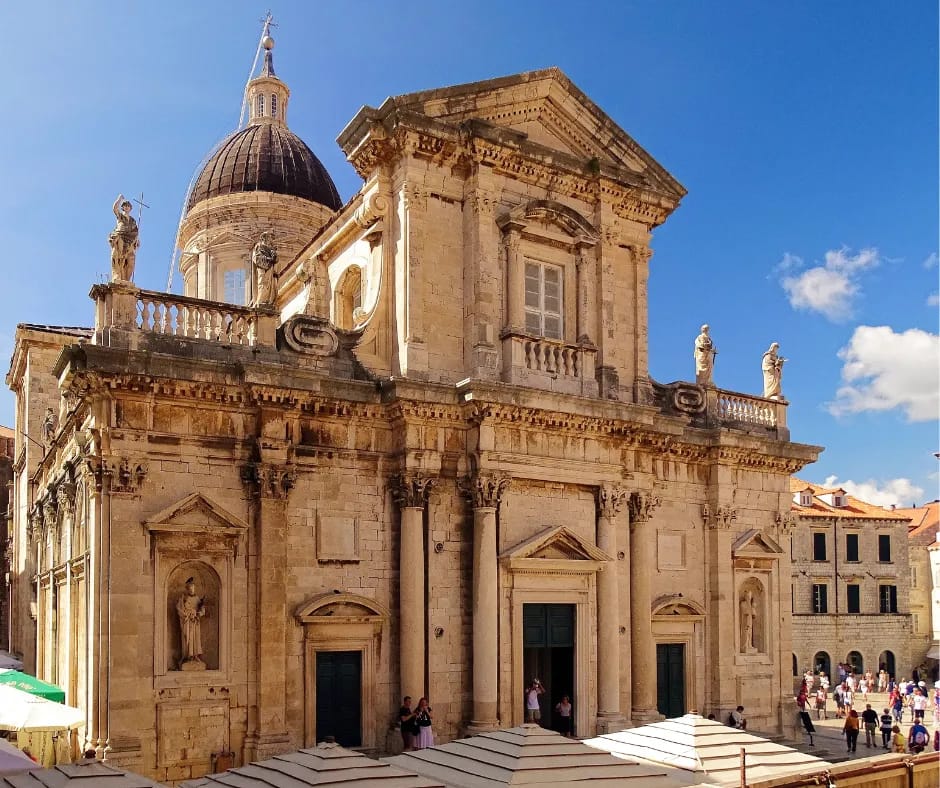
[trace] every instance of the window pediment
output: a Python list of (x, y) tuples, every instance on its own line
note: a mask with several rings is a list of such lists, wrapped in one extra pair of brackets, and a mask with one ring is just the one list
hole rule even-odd
[(499, 557), (513, 568), (538, 568), (540, 564), (546, 569), (548, 564), (573, 568), (572, 564), (579, 563), (584, 571), (596, 571), (602, 564), (613, 560), (606, 553), (588, 542), (566, 527), (561, 526), (549, 528), (506, 550)]
[(778, 558), (783, 552), (779, 545), (770, 537), (758, 529), (750, 529), (737, 538), (732, 547), (732, 557), (751, 557)]
[(496, 219), (502, 230), (514, 228), (528, 234), (537, 236), (546, 234), (540, 226), (547, 226), (559, 232), (571, 242), (584, 246), (591, 246), (597, 243), (599, 236), (592, 224), (583, 216), (572, 208), (553, 200), (534, 200), (516, 207)]
[(151, 537), (170, 536), (211, 536), (228, 541), (236, 545), (241, 536), (247, 532), (249, 524), (200, 493), (193, 493), (144, 521), (143, 526)]

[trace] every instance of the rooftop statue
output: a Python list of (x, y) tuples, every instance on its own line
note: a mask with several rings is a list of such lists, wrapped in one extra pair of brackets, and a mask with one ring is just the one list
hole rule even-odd
[(783, 364), (788, 360), (778, 355), (779, 344), (774, 341), (763, 355), (762, 362), (762, 368), (764, 384), (763, 397), (772, 399), (783, 400), (781, 385)]
[(111, 282), (132, 282), (136, 261), (136, 252), (140, 244), (138, 226), (136, 220), (131, 216), (132, 204), (120, 193), (113, 205), (113, 212), (117, 221), (116, 228), (109, 234), (109, 243), (111, 247)]
[(273, 240), (273, 234), (269, 231), (264, 231), (254, 246), (251, 255), (251, 260), (255, 282), (255, 293), (252, 306), (269, 306), (273, 304), (276, 296), (275, 281), (275, 266), (277, 262), (278, 256)]
[(694, 351), (696, 383), (701, 386), (714, 386), (713, 374), (715, 357), (718, 351), (709, 335), (709, 326), (706, 324), (701, 326), (701, 332), (696, 339), (694, 345)]

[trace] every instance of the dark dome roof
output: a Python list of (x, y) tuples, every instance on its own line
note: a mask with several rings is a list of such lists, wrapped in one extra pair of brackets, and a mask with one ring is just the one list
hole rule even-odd
[(325, 168), (305, 143), (285, 126), (278, 123), (260, 123), (250, 125), (232, 134), (224, 140), (198, 176), (187, 200), (187, 212), (199, 202), (216, 196), (239, 192), (262, 191), (294, 196), (324, 205), (336, 211), (342, 205), (337, 189)]

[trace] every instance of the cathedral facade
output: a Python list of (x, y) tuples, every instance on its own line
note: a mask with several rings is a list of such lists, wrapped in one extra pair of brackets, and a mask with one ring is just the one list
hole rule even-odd
[(264, 68), (248, 87), (250, 121), (218, 146), (192, 187), (179, 236), (184, 295), (140, 290), (126, 273), (131, 230), (116, 230), (123, 262), (110, 283), (93, 287), (94, 325), (88, 329), (21, 325), (7, 382), (17, 395), (13, 517), (13, 648), (87, 713), (84, 740), (114, 762), (169, 782), (311, 744), (326, 737), (375, 753), (402, 746), (395, 725), (402, 695), (430, 698), (438, 740), (524, 722), (526, 686), (539, 677), (544, 726), (563, 695), (570, 696), (579, 737), (696, 709), (723, 718), (740, 703), (757, 730), (780, 730), (790, 719), (789, 477), (820, 451), (789, 440), (785, 402), (692, 383), (658, 384), (648, 375), (647, 302), (651, 233), (680, 204), (684, 188), (556, 68), (396, 97), (358, 112), (337, 139), (364, 185), (345, 205), (315, 154), (286, 126), (289, 90), (275, 72), (268, 38)]

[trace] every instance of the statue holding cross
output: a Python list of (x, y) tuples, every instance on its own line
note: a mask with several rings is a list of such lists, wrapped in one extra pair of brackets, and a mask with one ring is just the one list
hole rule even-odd
[(138, 223), (131, 215), (132, 203), (119, 194), (113, 206), (113, 212), (117, 221), (116, 226), (109, 235), (109, 243), (111, 247), (111, 282), (130, 282), (133, 278), (136, 259), (136, 252), (140, 244)]

